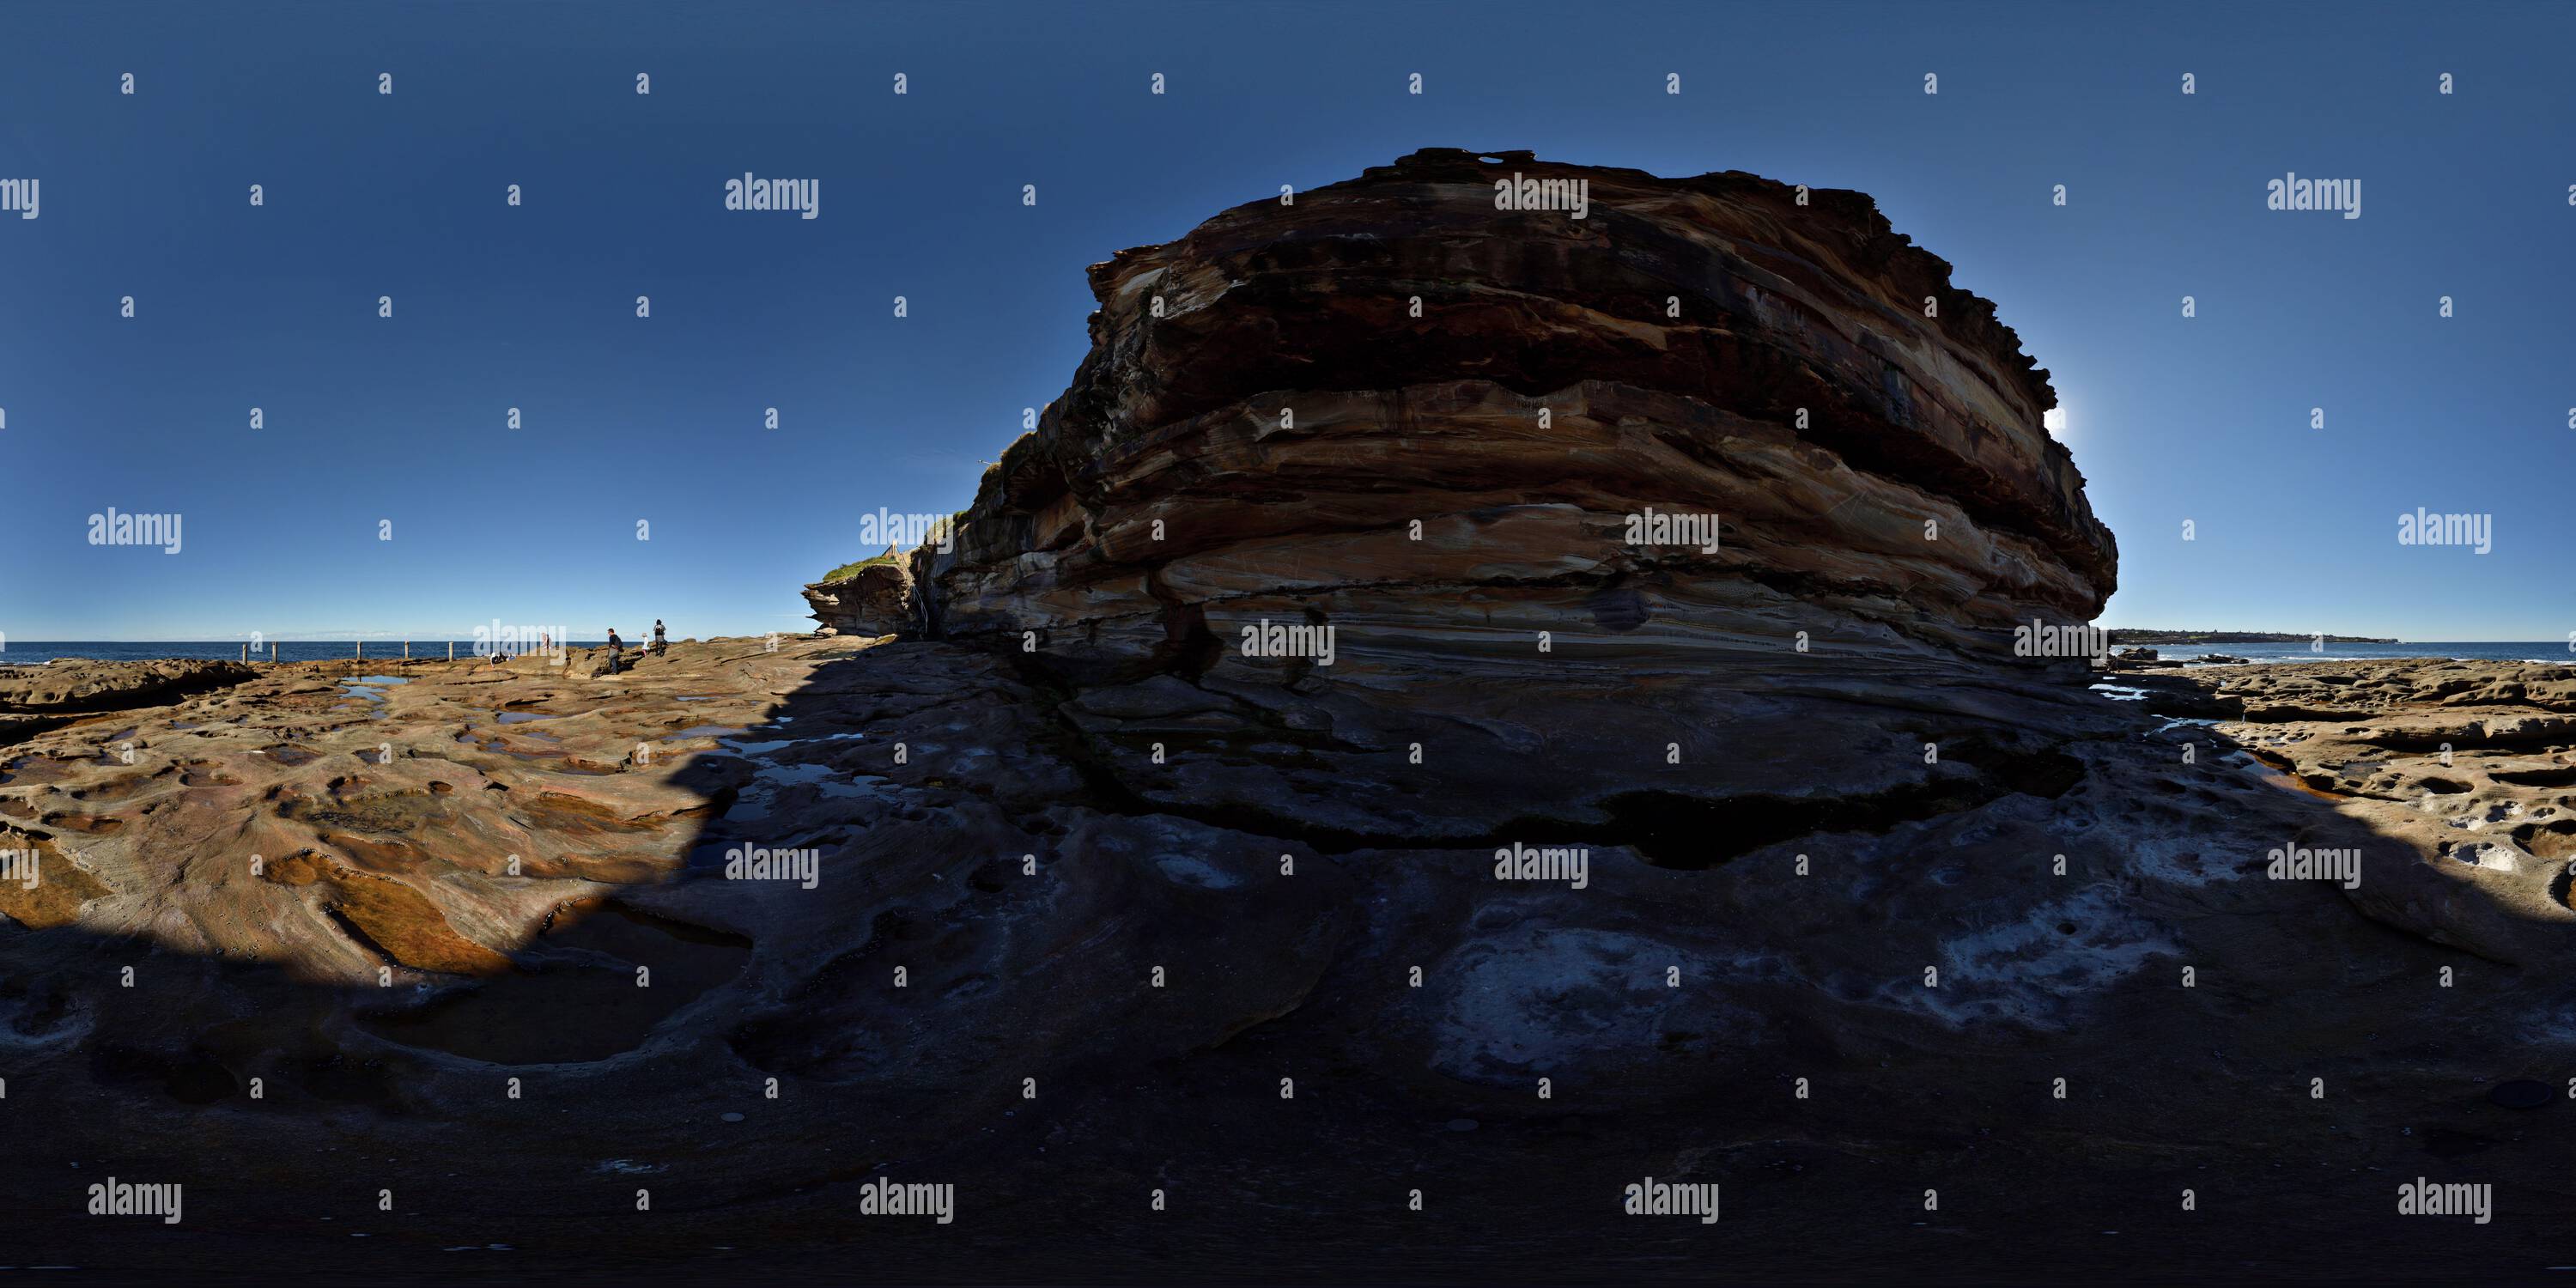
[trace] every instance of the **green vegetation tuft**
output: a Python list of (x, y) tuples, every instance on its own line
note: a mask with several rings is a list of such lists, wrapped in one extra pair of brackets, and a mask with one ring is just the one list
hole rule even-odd
[(882, 554), (867, 559), (843, 565), (829, 572), (821, 581), (826, 583), (846, 579), (855, 575), (860, 569), (871, 566), (896, 563), (899, 556)]
[[(837, 567), (823, 577), (818, 584), (843, 580), (853, 576), (861, 569), (876, 565), (893, 564), (909, 556), (905, 552), (897, 552), (879, 555)], [(951, 531), (961, 531), (969, 511), (960, 509), (951, 519)]]

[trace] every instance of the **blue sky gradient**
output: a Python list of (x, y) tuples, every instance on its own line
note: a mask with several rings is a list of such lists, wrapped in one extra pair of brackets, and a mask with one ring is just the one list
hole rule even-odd
[[(0, 176), (41, 180), (41, 218), (0, 217), (1, 632), (14, 639), (456, 636), (489, 619), (639, 635), (659, 615), (681, 636), (805, 629), (799, 585), (864, 554), (861, 513), (957, 510), (1032, 407), (1060, 394), (1087, 347), (1085, 265), (1181, 233), (1224, 207), (1333, 182), (1422, 146), (1534, 149), (1542, 158), (1687, 174), (1726, 169), (1873, 194), (1899, 231), (1952, 262), (2052, 373), (2094, 507), (2121, 539), (2121, 587), (2105, 623), (2478, 639), (2557, 639), (2576, 629), (2570, 578), (2576, 185), (2576, 5), (2452, 5), (2438, 19), (2367, 5), (1385, 4), (28, 4), (0, 7)], [(722, 181), (745, 173), (821, 180), (821, 218), (724, 211)], [(2361, 180), (2363, 217), (2266, 211), (2264, 183), (2286, 172)], [(184, 515), (182, 554), (86, 544), (88, 515), (108, 508)], [(2398, 544), (2396, 516), (2418, 508), (2493, 514), (2493, 553)]]

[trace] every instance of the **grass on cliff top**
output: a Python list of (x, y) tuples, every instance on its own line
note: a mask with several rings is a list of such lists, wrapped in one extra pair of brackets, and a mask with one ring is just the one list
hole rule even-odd
[(839, 566), (828, 573), (820, 581), (825, 583), (846, 579), (853, 576), (861, 569), (871, 566), (897, 562), (897, 556), (882, 554), (871, 558)]
[[(889, 553), (875, 556), (859, 561), (842, 565), (829, 572), (818, 584), (842, 580), (853, 576), (861, 569), (871, 566), (896, 563), (905, 556), (899, 553)], [(952, 530), (963, 525), (967, 512), (962, 510), (955, 513), (949, 520)]]

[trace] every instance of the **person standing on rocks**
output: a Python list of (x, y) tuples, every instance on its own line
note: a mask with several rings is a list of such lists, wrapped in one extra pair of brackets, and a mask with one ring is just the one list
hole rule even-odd
[(608, 629), (607, 644), (611, 652), (609, 673), (613, 675), (622, 670), (622, 656), (623, 642), (613, 627)]
[(651, 650), (655, 655), (667, 653), (667, 643), (666, 632), (664, 624), (660, 619), (656, 619), (652, 637)]

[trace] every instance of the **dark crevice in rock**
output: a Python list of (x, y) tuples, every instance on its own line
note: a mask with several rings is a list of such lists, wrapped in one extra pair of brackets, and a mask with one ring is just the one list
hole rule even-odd
[(1874, 793), (1843, 796), (1745, 796), (1713, 801), (1666, 792), (1628, 793), (1603, 802), (1611, 814), (1611, 833), (1657, 866), (1696, 871), (1720, 865), (1744, 854), (1811, 834), (1883, 834), (1905, 824), (1923, 822), (1979, 808), (2009, 794), (2022, 793), (2055, 799), (2084, 777), (2083, 762), (2059, 753), (2038, 751), (1990, 761), (1991, 771), (1974, 779), (1940, 779)]
[(2515, 771), (2509, 770), (2492, 772), (2489, 776), (2499, 782), (2513, 785), (2546, 788), (2554, 788), (2576, 786), (2576, 765), (2549, 769)]
[[(1634, 850), (1656, 867), (1703, 870), (1772, 844), (1819, 832), (1882, 834), (1896, 827), (1978, 808), (2010, 794), (2023, 793), (2053, 799), (2074, 788), (2087, 774), (2083, 761), (2057, 750), (2004, 750), (1975, 735), (1941, 740), (1952, 760), (1976, 771), (1869, 793), (1834, 796), (1749, 795), (1713, 799), (1668, 791), (1623, 792), (1591, 803), (1603, 817), (1590, 821), (1554, 815), (1520, 815), (1496, 827), (1473, 832), (1373, 832), (1323, 826), (1238, 801), (1196, 806), (1147, 797), (1128, 784), (1101, 756), (1095, 743), (1061, 713), (1076, 690), (1031, 661), (1021, 669), (1030, 683), (1048, 696), (1059, 720), (1055, 750), (1086, 784), (1089, 807), (1120, 816), (1170, 816), (1229, 830), (1286, 839), (1328, 856), (1368, 850), (1444, 850), (1575, 843)], [(1276, 735), (1300, 738), (1301, 732), (1278, 725)], [(1270, 724), (1271, 713), (1252, 708), (1248, 713)]]
[(0, 717), (31, 715), (59, 716), (117, 712), (169, 705), (180, 699), (236, 685), (254, 678), (257, 672), (241, 663), (228, 661), (166, 660), (90, 665), (78, 669), (79, 679), (71, 690), (59, 690), (46, 687), (65, 679), (60, 673), (43, 668), (0, 668)]
[(1223, 646), (1206, 624), (1205, 604), (1184, 601), (1164, 585), (1159, 567), (1147, 572), (1146, 584), (1149, 594), (1162, 606), (1166, 640), (1146, 662), (1149, 672), (1174, 672), (1195, 683), (1223, 659)]

